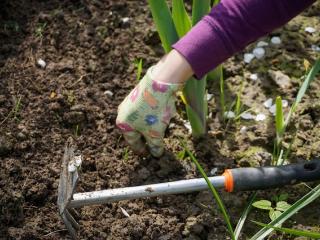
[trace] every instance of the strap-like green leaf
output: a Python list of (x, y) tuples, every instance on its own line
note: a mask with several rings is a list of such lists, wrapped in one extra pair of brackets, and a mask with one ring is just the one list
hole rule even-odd
[(184, 5), (184, 1), (182, 0), (173, 0), (172, 3), (172, 17), (174, 24), (180, 38), (186, 34), (191, 28), (191, 22), (187, 12)]
[(318, 232), (306, 231), (293, 229), (280, 227), (277, 227), (270, 225), (255, 221), (251, 221), (263, 227), (268, 228), (274, 229), (281, 232), (297, 236), (301, 236), (311, 238), (319, 239), (320, 237), (320, 233)]
[(192, 26), (193, 26), (204, 16), (209, 12), (211, 8), (210, 5), (210, 0), (193, 0), (192, 13)]
[(169, 52), (171, 49), (171, 45), (175, 43), (178, 39), (178, 35), (173, 22), (169, 8), (165, 0), (148, 0), (148, 1), (154, 21), (161, 40), (165, 52)]

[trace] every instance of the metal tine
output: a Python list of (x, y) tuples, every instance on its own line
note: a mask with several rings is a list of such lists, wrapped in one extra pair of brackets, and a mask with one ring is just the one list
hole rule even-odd
[(66, 209), (65, 211), (65, 215), (66, 217), (72, 225), (76, 230), (80, 230), (78, 229), (80, 228), (78, 223), (76, 221), (72, 215), (69, 211), (69, 210)]
[(67, 210), (66, 210), (64, 214), (61, 214), (61, 217), (65, 225), (66, 226), (69, 233), (70, 234), (72, 239), (76, 240), (77, 238), (77, 234), (76, 230), (72, 225), (67, 218), (65, 214)]
[(77, 220), (81, 219), (80, 218), (80, 215), (78, 211), (76, 209), (72, 208), (68, 208), (69, 213)]

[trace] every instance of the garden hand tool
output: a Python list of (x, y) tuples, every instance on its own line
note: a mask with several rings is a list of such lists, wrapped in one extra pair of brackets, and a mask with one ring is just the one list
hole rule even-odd
[[(203, 178), (199, 178), (169, 182), (130, 187), (80, 193), (74, 193), (79, 176), (78, 172), (81, 162), (81, 156), (74, 155), (74, 148), (71, 141), (69, 140), (64, 153), (58, 191), (58, 206), (60, 215), (73, 239), (76, 239), (76, 230), (80, 227), (73, 216), (76, 214), (75, 208), (91, 205), (109, 203), (124, 200), (134, 199), (159, 196), (173, 194), (188, 193), (188, 192), (205, 190), (208, 188), (206, 182)], [(305, 163), (291, 164), (281, 166), (237, 168), (233, 169), (228, 169), (220, 176), (209, 177), (210, 182), (217, 188), (225, 188), (227, 192), (274, 188), (296, 183), (320, 180), (320, 160), (313, 160)]]

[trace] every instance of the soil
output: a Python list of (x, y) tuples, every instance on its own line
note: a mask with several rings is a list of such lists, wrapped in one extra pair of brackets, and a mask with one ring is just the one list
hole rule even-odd
[[(259, 122), (243, 120), (226, 124), (221, 117), (218, 81), (208, 81), (208, 91), (214, 95), (209, 104), (208, 136), (196, 141), (191, 141), (191, 137), (183, 123), (184, 109), (174, 118), (166, 136), (167, 152), (159, 159), (149, 157), (141, 158), (130, 152), (115, 125), (118, 104), (136, 84), (135, 59), (143, 59), (143, 72), (164, 54), (146, 2), (117, 0), (103, 1), (63, 1), (5, 0), (0, 3), (0, 239), (70, 239), (58, 213), (56, 204), (58, 183), (64, 147), (68, 138), (73, 137), (84, 160), (77, 192), (89, 191), (199, 177), (195, 167), (189, 160), (178, 159), (177, 155), (181, 149), (178, 138), (182, 136), (188, 139), (188, 143), (207, 173), (221, 174), (225, 168), (269, 164), (275, 135), (273, 118), (262, 105), (266, 99), (280, 95), (291, 104), (295, 97), (305, 71), (303, 59), (314, 62), (318, 53), (310, 48), (312, 44), (319, 45), (320, 39), (320, 2), (316, 3), (289, 23), (263, 39), (270, 42), (270, 36), (281, 36), (282, 45), (268, 47), (265, 58), (244, 65), (243, 53), (252, 50), (254, 44), (224, 63), (224, 74), (229, 105), (242, 85), (241, 99), (244, 106), (267, 115), (267, 120)], [(80, 239), (157, 239), (161, 240), (178, 239), (228, 239), (228, 234), (222, 217), (208, 192), (195, 193), (121, 202), (80, 208)], [(295, 134), (290, 161), (295, 162), (320, 157), (320, 82), (318, 77), (311, 85), (297, 111), (286, 136), (285, 144), (289, 144)], [(288, 226), (297, 228), (319, 230), (320, 212), (318, 199), (290, 220)], [(227, 193), (220, 191), (231, 216), (232, 224), (236, 223), (251, 193)], [(274, 194), (289, 193), (288, 203), (293, 203), (309, 190), (303, 185), (259, 192), (258, 199), (270, 199)], [(248, 219), (268, 222), (268, 213), (254, 209)], [(244, 228), (243, 240), (256, 232), (259, 228), (249, 221)], [(279, 84), (273, 76), (277, 70), (289, 77), (289, 85)], [(304, 31), (307, 26), (316, 27), (316, 33), (311, 34)], [(41, 58), (47, 63), (45, 68), (40, 67), (36, 62)], [(281, 234), (274, 234), (271, 239), (289, 239)], [(249, 76), (256, 72), (260, 78), (253, 82)], [(127, 211), (131, 217), (123, 215), (120, 206)], [(240, 131), (246, 125), (246, 133)]]

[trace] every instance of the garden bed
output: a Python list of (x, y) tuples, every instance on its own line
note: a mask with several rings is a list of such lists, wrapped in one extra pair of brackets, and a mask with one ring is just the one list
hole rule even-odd
[[(319, 1), (282, 28), (262, 39), (269, 43), (272, 36), (279, 36), (283, 43), (266, 47), (266, 55), (262, 60), (255, 59), (248, 64), (243, 62), (243, 54), (253, 49), (255, 44), (228, 60), (224, 65), (226, 96), (230, 104), (243, 84), (241, 99), (246, 108), (252, 108), (255, 113), (264, 113), (267, 117), (264, 121), (241, 120), (227, 124), (221, 119), (219, 99), (219, 81), (208, 82), (208, 92), (213, 95), (209, 102), (208, 136), (193, 143), (182, 119), (185, 115), (181, 101), (178, 115), (174, 118), (166, 134), (167, 152), (159, 160), (151, 157), (141, 158), (129, 151), (119, 131), (115, 126), (118, 105), (136, 84), (134, 59), (143, 59), (144, 71), (161, 57), (163, 53), (147, 4), (143, 1), (34, 1), (30, 3), (20, 0), (5, 1), (0, 2), (0, 239), (67, 239), (67, 232), (59, 216), (56, 204), (59, 174), (64, 145), (70, 135), (74, 138), (84, 158), (78, 192), (89, 191), (199, 177), (198, 173), (191, 161), (178, 159), (177, 155), (182, 150), (178, 137), (184, 137), (207, 173), (221, 174), (225, 168), (244, 166), (259, 166), (270, 164), (275, 133), (274, 116), (262, 105), (266, 100), (280, 95), (291, 104), (295, 97), (305, 71), (304, 58), (313, 63), (319, 53), (310, 46), (320, 44), (320, 6)], [(128, 201), (80, 209), (81, 239), (225, 239), (228, 234), (223, 220), (209, 192), (196, 193)], [(319, 76), (311, 85), (298, 108), (284, 141), (289, 144), (295, 134), (290, 161), (297, 162), (320, 157), (320, 82)], [(319, 231), (320, 213), (319, 199), (289, 220), (287, 226)], [(232, 223), (236, 224), (250, 193), (236, 193), (228, 194), (222, 191), (222, 197), (231, 216)], [(258, 199), (269, 199), (276, 194), (289, 193), (288, 203), (293, 203), (309, 190), (305, 185), (259, 192)], [(268, 223), (268, 213), (254, 209), (248, 219)], [(250, 236), (260, 228), (249, 221), (244, 228), (243, 238)], [(277, 81), (279, 75), (289, 77), (289, 83), (285, 86)], [(311, 26), (317, 28), (315, 33), (306, 33), (305, 28)], [(42, 58), (47, 65), (43, 68), (36, 63)], [(120, 206), (130, 214), (129, 218), (123, 214)], [(252, 80), (252, 74), (257, 74), (258, 79)]]

